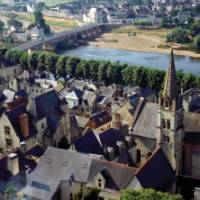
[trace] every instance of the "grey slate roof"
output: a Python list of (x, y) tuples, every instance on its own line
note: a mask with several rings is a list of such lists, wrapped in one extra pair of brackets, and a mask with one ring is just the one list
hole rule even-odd
[[(118, 163), (107, 161), (102, 160), (98, 160), (94, 159), (91, 163), (89, 175), (89, 181), (91, 181), (97, 174), (102, 172), (102, 170), (106, 170), (109, 174), (110, 177), (106, 180), (113, 184), (109, 184), (110, 188), (108, 189), (114, 189), (121, 190), (126, 188), (126, 187), (135, 175), (136, 171), (136, 168), (128, 167), (127, 167), (124, 165)], [(111, 176), (112, 180), (109, 180)], [(113, 181), (115, 184), (112, 183)], [(117, 189), (116, 187), (117, 185)]]
[(52, 147), (48, 147), (48, 148), (44, 154), (41, 158), (36, 168), (27, 178), (28, 182), (27, 186), (21, 191), (25, 194), (32, 197), (43, 200), (50, 200), (52, 197), (61, 181), (66, 181), (72, 178), (73, 176), (73, 180), (77, 182), (86, 183), (88, 179), (91, 161), (93, 157), (98, 158), (98, 156), (90, 156), (87, 154), (83, 154), (73, 151), (68, 150), (64, 150)]
[(163, 191), (168, 191), (172, 186), (176, 179), (175, 174), (169, 162), (161, 148), (159, 146), (159, 148), (155, 150), (151, 157), (149, 159), (137, 172), (136, 176), (138, 179), (143, 188), (152, 188), (156, 190)]
[(184, 112), (184, 130), (185, 132), (189, 132), (191, 133), (196, 132), (200, 133), (200, 113)]
[(157, 105), (156, 103), (146, 102), (142, 110), (139, 115), (137, 120), (133, 128), (134, 134), (135, 135), (136, 135), (153, 139), (157, 138), (156, 137), (156, 129), (157, 123), (156, 125), (157, 119), (157, 115), (156, 117), (157, 111)]

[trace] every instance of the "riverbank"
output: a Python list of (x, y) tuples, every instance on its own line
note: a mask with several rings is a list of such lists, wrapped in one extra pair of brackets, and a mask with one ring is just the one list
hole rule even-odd
[[(106, 33), (101, 36), (94, 41), (90, 41), (89, 44), (92, 45), (99, 47), (105, 48), (120, 49), (134, 51), (143, 52), (164, 53), (169, 53), (170, 45), (166, 45), (165, 40), (165, 34), (171, 30), (150, 30), (151, 31), (146, 30), (132, 29), (136, 31), (128, 33), (122, 32), (121, 33), (117, 32)], [(200, 58), (200, 54), (191, 51), (176, 49), (175, 54), (178, 55), (186, 56), (194, 58)], [(175, 49), (181, 46), (176, 46), (174, 45)], [(162, 46), (165, 48), (160, 48), (158, 47)]]

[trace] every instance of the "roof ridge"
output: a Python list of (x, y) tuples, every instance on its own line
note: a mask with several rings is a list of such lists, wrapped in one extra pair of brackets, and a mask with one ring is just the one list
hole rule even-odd
[(128, 168), (132, 170), (138, 169), (136, 167), (132, 167), (124, 165), (124, 164), (112, 161), (104, 160), (99, 160), (94, 158), (94, 160), (106, 163), (110, 163), (116, 165), (117, 165), (124, 168)]

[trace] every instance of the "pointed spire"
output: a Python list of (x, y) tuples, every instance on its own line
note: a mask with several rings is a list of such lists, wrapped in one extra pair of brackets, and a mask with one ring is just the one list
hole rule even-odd
[(163, 93), (163, 97), (171, 99), (176, 99), (178, 96), (178, 88), (176, 76), (175, 64), (174, 59), (173, 48), (171, 48), (170, 58), (169, 63), (168, 69), (166, 75), (165, 84)]

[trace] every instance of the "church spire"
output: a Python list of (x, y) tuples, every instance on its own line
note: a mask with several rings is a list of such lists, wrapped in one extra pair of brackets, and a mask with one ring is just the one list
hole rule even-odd
[(174, 60), (173, 47), (171, 50), (169, 64), (168, 69), (166, 75), (165, 83), (163, 93), (163, 97), (165, 98), (172, 99), (170, 100), (175, 99), (178, 97), (178, 88), (176, 76), (175, 64)]

